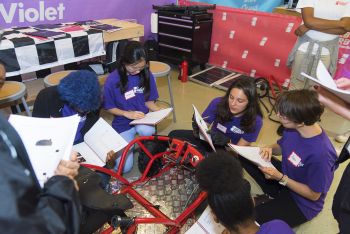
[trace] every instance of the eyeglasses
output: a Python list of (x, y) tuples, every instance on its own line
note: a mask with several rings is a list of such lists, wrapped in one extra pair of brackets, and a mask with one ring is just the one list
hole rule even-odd
[(147, 67), (147, 65), (145, 61), (142, 61), (137, 63), (131, 64), (126, 64), (125, 67), (127, 71), (131, 74), (136, 74), (143, 70)]

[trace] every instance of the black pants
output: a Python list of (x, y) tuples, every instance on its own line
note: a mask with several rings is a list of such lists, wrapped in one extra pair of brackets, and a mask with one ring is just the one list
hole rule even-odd
[(332, 208), (332, 212), (335, 219), (338, 221), (340, 233), (343, 234), (350, 233), (350, 163), (349, 163), (344, 171), (338, 187), (334, 196)]
[(90, 234), (95, 232), (100, 228), (107, 222), (110, 222), (113, 216), (117, 214), (113, 213), (110, 213), (103, 211), (96, 210), (84, 207), (83, 210), (81, 220), (82, 218), (80, 229), (80, 234)]
[[(265, 179), (264, 175), (258, 168), (258, 167), (242, 157), (239, 157), (243, 168), (248, 172), (259, 185), (262, 189), (264, 193), (274, 198), (274, 199), (263, 204), (261, 204), (255, 207), (256, 215), (256, 221), (260, 224), (276, 219), (280, 219), (286, 222), (289, 226), (294, 227), (299, 225), (308, 221), (295, 202), (290, 193), (289, 189), (281, 185), (275, 180), (269, 180)], [(272, 164), (281, 172), (281, 162), (275, 159), (272, 159)]]

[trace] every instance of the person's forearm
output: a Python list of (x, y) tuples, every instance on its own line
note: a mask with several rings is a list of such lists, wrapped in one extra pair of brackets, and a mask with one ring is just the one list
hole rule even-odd
[(147, 101), (149, 102), (145, 102), (145, 104), (149, 109), (149, 110), (153, 111), (157, 111), (161, 109), (158, 105), (155, 105), (157, 104), (153, 101)]
[(350, 32), (350, 17), (345, 17), (341, 19), (341, 21), (344, 25), (344, 29), (346, 32)]
[(306, 185), (302, 183), (300, 183), (292, 179), (288, 178), (287, 187), (294, 192), (310, 200), (314, 201), (318, 200), (321, 194), (322, 193), (315, 192), (312, 190)]
[(318, 18), (314, 18), (313, 16), (313, 18), (303, 22), (309, 29), (320, 31), (325, 30), (336, 29), (340, 29), (345, 30), (343, 26), (339, 23), (341, 22), (337, 20), (326, 20)]
[(332, 29), (318, 30), (319, 31), (325, 33), (336, 35), (345, 35), (343, 34), (347, 33), (347, 31), (341, 28), (339, 29)]
[(119, 109), (120, 108), (111, 108), (113, 109), (109, 109), (106, 111), (114, 115), (119, 116), (125, 116), (125, 114), (127, 111)]
[(340, 98), (332, 93), (329, 92), (325, 90), (322, 90), (322, 94), (320, 94), (319, 99), (320, 102), (327, 107), (332, 111), (341, 116), (349, 120), (350, 120), (350, 104), (345, 102), (345, 101)]
[(338, 20), (328, 20), (315, 17), (314, 16), (314, 9), (312, 8), (303, 8), (302, 11), (302, 16), (305, 26), (310, 29), (320, 31), (320, 30), (337, 29), (343, 29), (345, 30), (346, 25), (344, 21)]

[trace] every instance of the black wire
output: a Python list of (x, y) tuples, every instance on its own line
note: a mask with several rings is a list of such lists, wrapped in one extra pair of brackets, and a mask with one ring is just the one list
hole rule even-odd
[[(275, 98), (270, 95), (270, 89), (274, 89), (274, 90), (277, 96), (278, 94), (279, 96), (280, 90), (275, 88), (274, 86), (272, 87), (271, 88), (268, 82), (265, 78), (257, 78), (256, 83), (257, 85), (259, 82), (260, 88), (262, 85), (265, 91), (266, 89), (266, 93), (264, 94), (259, 95), (259, 101), (262, 105), (268, 114), (268, 119), (276, 123), (279, 123), (279, 121), (272, 118), (272, 114), (277, 112), (275, 108)], [(265, 97), (267, 98), (269, 103), (271, 106), (271, 110), (269, 110), (269, 109), (263, 100)], [(258, 87), (257, 88), (258, 90)]]

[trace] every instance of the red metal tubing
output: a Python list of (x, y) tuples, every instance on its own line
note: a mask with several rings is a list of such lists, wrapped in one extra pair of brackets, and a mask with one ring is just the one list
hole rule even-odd
[(207, 198), (207, 193), (205, 192), (201, 192), (198, 196), (196, 200), (189, 206), (176, 218), (176, 222), (182, 224), (183, 224), (191, 213)]
[(128, 180), (127, 180), (123, 177), (117, 173), (112, 170), (102, 167), (94, 165), (88, 164), (81, 164), (81, 165), (94, 170), (102, 172), (111, 176), (117, 179), (121, 182), (126, 185), (128, 185), (130, 184)]

